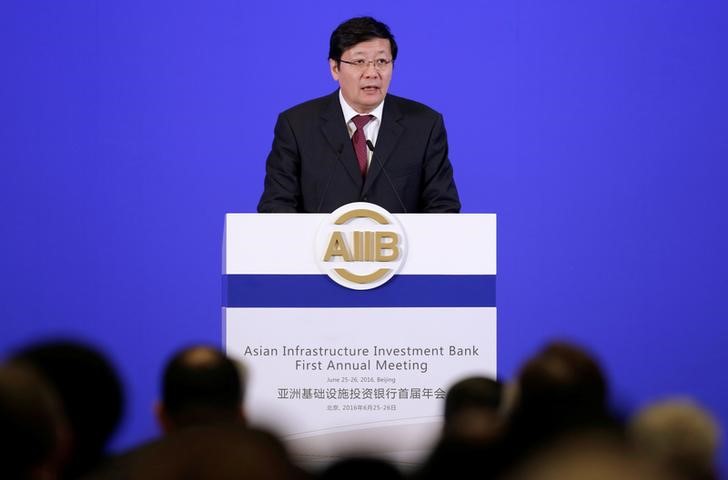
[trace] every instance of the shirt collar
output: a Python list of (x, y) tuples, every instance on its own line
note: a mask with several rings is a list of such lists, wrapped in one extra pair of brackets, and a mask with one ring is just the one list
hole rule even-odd
[[(346, 102), (340, 88), (339, 90), (339, 98), (344, 117), (347, 123), (351, 122), (354, 116), (361, 115), (357, 112)], [(374, 116), (376, 120), (381, 121), (383, 109), (384, 100), (373, 110), (369, 114)]]

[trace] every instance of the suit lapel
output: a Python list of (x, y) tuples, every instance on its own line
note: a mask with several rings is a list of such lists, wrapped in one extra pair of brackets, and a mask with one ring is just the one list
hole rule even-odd
[(348, 133), (340, 103), (337, 91), (330, 96), (330, 101), (326, 108), (321, 113), (322, 122), (321, 127), (322, 132), (325, 137), (337, 156), (339, 161), (358, 187), (361, 188), (363, 181), (358, 165), (358, 162), (350, 139)]
[(390, 96), (385, 99), (381, 122), (374, 153), (367, 173), (362, 192), (362, 196), (367, 192), (379, 175), (382, 167), (386, 168), (386, 164), (398, 140), (404, 129), (399, 122), (402, 117), (400, 110), (396, 102)]

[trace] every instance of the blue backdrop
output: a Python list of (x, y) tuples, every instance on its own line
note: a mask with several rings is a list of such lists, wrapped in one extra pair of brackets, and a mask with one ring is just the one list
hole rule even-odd
[(106, 349), (121, 371), (128, 394), (128, 412), (114, 444), (119, 449), (157, 434), (151, 413), (162, 362), (175, 349), (190, 342), (221, 342), (221, 239), (225, 212), (253, 212), (262, 189), (264, 166), (277, 113), (291, 105), (335, 90), (327, 65), (327, 41), (333, 27), (351, 15), (372, 14), (390, 25), (401, 47), (390, 92), (424, 102), (445, 114), (455, 172), (465, 212), (496, 212), (499, 216), (499, 371), (508, 379), (523, 359), (549, 338), (564, 337), (583, 343), (600, 356), (611, 377), (615, 402), (628, 410), (668, 394), (691, 394), (725, 420), (728, 416), (724, 369), (727, 363), (728, 181), (728, 4), (721, 0), (489, 1), (485, 2), (371, 1), (358, 10), (345, 2), (140, 1), (10, 1), (0, 8), (0, 212), (0, 348), (3, 353), (32, 340), (61, 334), (88, 339)]

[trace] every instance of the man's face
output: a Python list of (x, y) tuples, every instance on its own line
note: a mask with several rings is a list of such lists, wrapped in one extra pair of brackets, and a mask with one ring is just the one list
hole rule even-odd
[[(338, 66), (336, 60), (329, 59), (332, 76), (339, 84), (344, 98), (350, 106), (359, 113), (369, 113), (382, 102), (387, 92), (391, 80), (393, 64), (391, 62), (384, 67), (375, 67), (375, 61), (380, 60), (392, 60), (390, 41), (386, 39), (377, 38), (356, 44), (342, 53), (341, 62)], [(363, 67), (359, 65), (352, 65), (344, 62), (358, 62), (363, 61), (368, 63)]]

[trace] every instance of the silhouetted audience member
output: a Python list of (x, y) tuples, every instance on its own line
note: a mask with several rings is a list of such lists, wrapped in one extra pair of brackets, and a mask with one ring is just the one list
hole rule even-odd
[[(123, 413), (122, 385), (108, 359), (92, 348), (75, 342), (57, 341), (33, 345), (15, 354), (8, 365), (0, 365), (0, 478), (43, 480), (65, 479), (106, 480), (148, 479), (153, 480), (226, 480), (231, 479), (276, 480), (309, 478), (292, 463), (281, 441), (270, 433), (247, 427), (243, 407), (245, 388), (241, 366), (215, 346), (195, 346), (183, 349), (172, 356), (161, 373), (161, 400), (156, 407), (157, 418), (165, 435), (106, 462), (105, 448)], [(607, 380), (597, 360), (581, 347), (565, 342), (550, 342), (523, 364), (509, 389), (486, 377), (467, 377), (450, 386), (445, 400), (442, 436), (421, 469), (412, 476), (418, 480), (453, 478), (468, 475), (509, 480), (625, 480), (650, 479), (717, 480), (716, 457), (721, 430), (712, 415), (692, 402), (678, 399), (657, 403), (637, 413), (630, 422), (628, 443), (621, 425), (609, 410)], [(402, 472), (385, 460), (353, 457), (334, 463), (317, 476), (324, 480), (371, 478), (382, 480), (403, 478)]]
[(709, 412), (691, 400), (684, 398), (674, 398), (652, 404), (641, 410), (630, 420), (629, 431), (630, 437), (638, 451), (639, 451), (687, 479), (694, 480), (706, 480), (717, 479), (716, 458), (720, 437), (720, 428), (718, 423)]
[[(188, 478), (206, 478), (203, 469), (213, 466), (210, 462), (197, 464), (202, 461), (194, 444), (195, 434), (187, 435), (184, 431), (200, 432), (199, 442), (211, 440), (214, 444), (221, 438), (243, 436), (244, 419), (242, 407), (244, 388), (240, 367), (219, 349), (209, 346), (198, 345), (179, 350), (166, 363), (161, 376), (161, 399), (155, 407), (157, 420), (165, 436), (134, 448), (118, 456), (89, 478), (102, 480), (137, 478), (180, 478), (183, 467), (189, 467), (200, 476)], [(216, 475), (226, 471), (240, 473), (239, 465), (230, 464), (231, 460), (222, 463)], [(174, 455), (185, 455), (188, 451), (198, 456), (187, 459), (176, 459)], [(168, 462), (154, 470), (153, 461)], [(222, 427), (232, 427), (229, 432)]]
[(370, 480), (374, 479), (379, 480), (400, 480), (404, 478), (401, 472), (390, 463), (382, 459), (359, 457), (351, 457), (335, 462), (324, 470), (319, 477), (322, 480)]
[(597, 418), (601, 418), (607, 409), (608, 392), (607, 381), (597, 361), (588, 353), (578, 346), (562, 342), (555, 342), (549, 344), (535, 356), (527, 361), (521, 369), (517, 379), (518, 391), (516, 413), (526, 415), (531, 419), (548, 424), (552, 427), (563, 428), (564, 421), (577, 424)]
[(502, 386), (498, 381), (483, 377), (468, 377), (457, 382), (449, 388), (445, 400), (443, 429), (441, 438), (415, 477), (424, 479), (435, 478), (446, 478), (471, 471), (483, 471), (488, 467), (492, 453), (492, 445), (501, 433), (502, 421), (500, 410), (502, 405)]
[(13, 358), (14, 362), (30, 364), (43, 376), (58, 395), (70, 428), (70, 457), (63, 473), (63, 478), (76, 478), (96, 467), (106, 458), (106, 446), (122, 418), (124, 400), (121, 382), (114, 368), (104, 355), (92, 347), (73, 341), (51, 341), (30, 346), (16, 353)]
[(222, 352), (214, 347), (206, 346), (195, 346), (181, 350), (173, 356), (165, 367), (162, 378), (162, 398), (157, 408), (157, 418), (162, 429), (167, 433), (182, 427), (215, 423), (240, 423), (244, 421), (243, 406), (244, 386), (239, 366)]
[(608, 390), (607, 381), (597, 361), (584, 349), (566, 342), (552, 342), (547, 345), (521, 367), (515, 383), (516, 393), (515, 402), (509, 416), (503, 438), (499, 441), (497, 457), (499, 462), (497, 469), (504, 471), (531, 454), (564, 436), (590, 430), (601, 430), (620, 436), (619, 425), (608, 410)]
[(300, 471), (293, 466), (282, 444), (276, 437), (265, 431), (245, 427), (239, 424), (225, 425), (217, 423), (176, 430), (137, 454), (130, 463), (126, 476), (117, 476), (118, 479), (171, 480), (283, 480), (300, 478)]
[(59, 401), (55, 393), (42, 377), (29, 367), (17, 365), (0, 367), (0, 478), (15, 479), (54, 479), (59, 477), (62, 465), (66, 458), (68, 446), (68, 435), (67, 428)]
[(449, 388), (445, 400), (443, 430), (443, 435), (447, 438), (453, 438), (465, 440), (482, 441), (490, 440), (497, 431), (501, 420), (500, 412), (502, 397), (502, 386), (498, 381), (484, 377), (468, 377), (457, 382)]
[(565, 437), (547, 445), (520, 465), (506, 476), (504, 480), (680, 480), (652, 464), (644, 461), (631, 450), (621, 439), (595, 431), (582, 431), (570, 437)]

